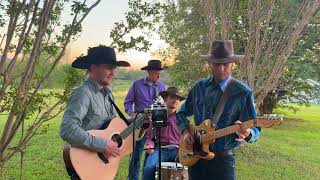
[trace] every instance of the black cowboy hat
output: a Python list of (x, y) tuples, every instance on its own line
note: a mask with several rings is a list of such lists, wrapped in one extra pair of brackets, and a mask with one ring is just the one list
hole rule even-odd
[(164, 67), (161, 66), (161, 61), (159, 60), (149, 60), (148, 63), (148, 65), (140, 69), (143, 70), (165, 70), (169, 67), (166, 66), (162, 66)]
[(163, 97), (164, 98), (165, 98), (169, 95), (172, 95), (178, 97), (180, 101), (185, 100), (183, 99), (187, 99), (186, 98), (179, 94), (179, 92), (178, 88), (174, 87), (167, 87), (169, 88), (165, 91), (160, 92), (159, 95)]
[(89, 48), (87, 54), (87, 56), (83, 56), (79, 57), (72, 63), (72, 67), (80, 69), (89, 69), (89, 68), (91, 64), (97, 64), (95, 65), (102, 64), (107, 64), (113, 66), (118, 66), (129, 67), (130, 65), (128, 62), (124, 61), (117, 61), (116, 59), (116, 55), (114, 49), (109, 47), (103, 46), (96, 46), (98, 47)]
[(236, 55), (234, 54), (233, 45), (233, 41), (231, 40), (215, 40), (212, 44), (210, 53), (206, 55), (199, 55), (204, 58), (208, 61), (216, 63), (229, 63), (238, 61), (244, 57), (243, 55)]

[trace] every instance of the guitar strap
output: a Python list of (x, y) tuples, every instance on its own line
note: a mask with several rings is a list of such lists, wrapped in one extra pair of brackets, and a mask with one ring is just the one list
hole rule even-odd
[(110, 93), (108, 96), (109, 100), (111, 103), (115, 108), (120, 118), (124, 120), (127, 125), (130, 125), (129, 121), (128, 121), (121, 111), (114, 102), (110, 96)]
[(232, 91), (232, 88), (234, 84), (235, 79), (231, 78), (221, 98), (219, 101), (219, 102), (215, 110), (213, 117), (211, 119), (212, 125), (215, 125), (215, 128), (217, 124), (224, 109), (226, 102), (228, 99)]

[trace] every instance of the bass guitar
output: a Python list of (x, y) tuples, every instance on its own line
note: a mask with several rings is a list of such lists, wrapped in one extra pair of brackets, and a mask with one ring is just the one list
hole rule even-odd
[[(200, 158), (203, 159), (210, 160), (214, 158), (214, 153), (209, 150), (209, 145), (214, 143), (215, 139), (234, 133), (238, 131), (238, 125), (231, 126), (221, 129), (217, 130), (213, 127), (210, 119), (203, 121), (199, 126), (195, 126), (190, 124), (189, 128), (190, 132), (194, 135), (194, 140), (195, 142), (191, 148), (189, 145), (188, 147), (182, 135), (179, 142), (179, 160), (181, 164), (187, 166), (191, 166), (197, 162)], [(243, 122), (240, 125), (243, 130), (253, 127), (264, 127), (268, 128), (282, 123), (283, 119), (282, 117), (259, 117), (255, 119)]]

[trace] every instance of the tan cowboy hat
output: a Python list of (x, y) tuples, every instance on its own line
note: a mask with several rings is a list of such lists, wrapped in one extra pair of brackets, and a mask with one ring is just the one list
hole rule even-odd
[(160, 92), (159, 95), (163, 97), (164, 98), (165, 98), (169, 95), (172, 95), (178, 97), (180, 101), (185, 100), (183, 99), (187, 99), (186, 98), (179, 94), (179, 92), (178, 88), (174, 87), (167, 87), (169, 88), (165, 91)]

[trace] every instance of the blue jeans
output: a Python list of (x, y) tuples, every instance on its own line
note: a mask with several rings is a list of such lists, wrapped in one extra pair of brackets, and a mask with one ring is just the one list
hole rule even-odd
[[(146, 135), (144, 135), (144, 136), (140, 141), (136, 141), (135, 146), (134, 153), (133, 151), (129, 167), (129, 176), (128, 174), (129, 180), (137, 180), (139, 179), (140, 167), (140, 160), (144, 147), (146, 139)], [(147, 157), (145, 157), (145, 160), (146, 160)], [(144, 164), (143, 164), (144, 166), (145, 162), (144, 160)]]
[(228, 155), (223, 157), (219, 157), (215, 156), (212, 160), (200, 160), (195, 164), (192, 166), (188, 168), (189, 174), (189, 180), (200, 180), (198, 179), (204, 180), (208, 179), (217, 180), (234, 180), (235, 178), (235, 156), (233, 155)]
[[(155, 175), (156, 167), (158, 164), (158, 158), (159, 160), (158, 154), (159, 150), (157, 149), (155, 149), (153, 153), (148, 156), (145, 166), (143, 170), (143, 176), (142, 180), (153, 180), (155, 179)], [(175, 162), (176, 157), (178, 152), (178, 148), (167, 148), (161, 150), (161, 162)]]

